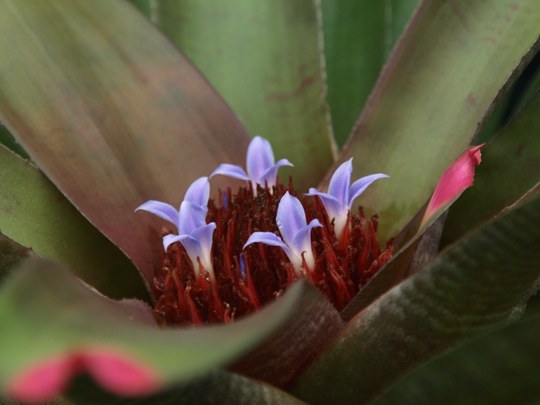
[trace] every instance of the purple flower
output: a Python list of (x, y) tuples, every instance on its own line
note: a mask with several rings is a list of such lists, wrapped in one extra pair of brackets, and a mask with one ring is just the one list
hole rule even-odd
[(295, 268), (299, 274), (304, 259), (309, 270), (314, 267), (314, 258), (311, 245), (311, 228), (322, 226), (318, 220), (314, 218), (308, 225), (304, 209), (299, 200), (286, 192), (279, 202), (276, 218), (276, 222), (282, 238), (270, 232), (254, 232), (245, 244), (244, 248), (253, 243), (263, 243), (268, 245), (281, 247)]
[(385, 174), (374, 174), (363, 177), (356, 181), (351, 186), (352, 164), (352, 158), (339, 166), (334, 173), (329, 184), (328, 193), (321, 192), (314, 188), (310, 188), (308, 196), (318, 196), (321, 200), (326, 210), (330, 220), (334, 219), (334, 227), (336, 235), (339, 237), (343, 231), (347, 222), (348, 213), (352, 207), (354, 200), (359, 196), (376, 180), (390, 177)]
[(163, 239), (163, 245), (165, 252), (171, 244), (179, 241), (184, 247), (193, 264), (196, 277), (199, 275), (199, 266), (198, 259), (204, 268), (210, 275), (213, 279), (213, 269), (211, 256), (212, 238), (216, 226), (213, 222), (206, 224), (207, 205), (209, 197), (210, 185), (209, 187), (208, 177), (202, 177), (191, 184), (187, 191), (178, 211), (171, 205), (163, 202), (152, 200), (146, 202), (139, 206), (135, 211), (142, 210), (149, 212), (175, 225), (178, 231), (178, 235), (172, 234), (166, 235)]
[(255, 136), (248, 147), (246, 160), (247, 174), (241, 166), (230, 164), (222, 164), (212, 173), (210, 177), (220, 174), (242, 180), (251, 181), (254, 193), (256, 194), (257, 185), (271, 187), (276, 184), (277, 172), (280, 166), (294, 166), (286, 159), (282, 159), (275, 163), (273, 151), (269, 141), (259, 136)]

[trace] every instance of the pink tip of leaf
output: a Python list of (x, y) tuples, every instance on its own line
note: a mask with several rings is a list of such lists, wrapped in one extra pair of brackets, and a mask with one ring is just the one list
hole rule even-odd
[(124, 355), (106, 349), (89, 349), (66, 354), (62, 357), (57, 357), (46, 360), (25, 370), (14, 379), (8, 388), (9, 396), (16, 400), (26, 403), (38, 403), (48, 401), (61, 394), (73, 376), (81, 372), (87, 372), (105, 389), (115, 394), (123, 396), (133, 396), (150, 394), (160, 387), (157, 375), (148, 368)]
[(37, 403), (49, 400), (60, 394), (67, 385), (72, 375), (76, 371), (77, 365), (74, 359), (66, 356), (49, 359), (39, 364), (33, 366), (21, 373), (12, 383), (8, 390), (9, 396), (16, 400), (26, 403)]
[(424, 225), (435, 216), (434, 215), (443, 211), (451, 205), (465, 190), (473, 185), (475, 169), (481, 162), (481, 149), (484, 145), (471, 147), (460, 156), (442, 175), (437, 185), (426, 210), (422, 224)]
[(133, 396), (150, 394), (156, 390), (159, 386), (156, 375), (145, 367), (117, 354), (106, 351), (93, 351), (84, 353), (84, 362), (88, 371), (101, 386), (110, 391), (123, 396)]

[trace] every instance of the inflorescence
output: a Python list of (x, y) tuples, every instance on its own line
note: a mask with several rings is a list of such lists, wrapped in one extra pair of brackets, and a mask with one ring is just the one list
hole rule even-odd
[(342, 309), (359, 290), (392, 256), (391, 242), (382, 250), (376, 236), (378, 220), (376, 216), (366, 219), (361, 208), (354, 214), (351, 207), (355, 199), (374, 181), (389, 176), (378, 174), (364, 177), (351, 184), (352, 159), (342, 164), (333, 174), (327, 194), (312, 188), (306, 196), (295, 193), (291, 179), (287, 186), (277, 182), (277, 169), (282, 166), (293, 166), (288, 160), (282, 159), (276, 163), (269, 141), (255, 136), (248, 149), (247, 158), (247, 173), (239, 166), (223, 163), (211, 175), (225, 175), (247, 181), (247, 187), (241, 187), (234, 195), (231, 189), (221, 191), (217, 202), (209, 198), (210, 186), (207, 176), (196, 180), (188, 189), (179, 210), (168, 204), (151, 200), (137, 208), (154, 214), (174, 225), (179, 233), (163, 230), (163, 242), (164, 252), (160, 268), (156, 271), (153, 287), (157, 302), (154, 311), (160, 323), (171, 325), (230, 322), (253, 312), (282, 295), (291, 284), (302, 277), (323, 292), (338, 310)]

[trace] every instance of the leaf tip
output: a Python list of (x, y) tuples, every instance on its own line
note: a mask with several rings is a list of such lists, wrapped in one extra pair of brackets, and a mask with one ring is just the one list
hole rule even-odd
[(485, 144), (482, 144), (468, 149), (449, 167), (445, 171), (439, 180), (427, 207), (422, 223), (423, 226), (438, 213), (442, 212), (452, 204), (465, 190), (473, 185), (475, 170), (481, 161), (481, 150)]
[(94, 348), (65, 354), (47, 359), (29, 367), (16, 376), (9, 385), (7, 390), (10, 397), (18, 401), (26, 403), (39, 403), (51, 400), (62, 393), (73, 376), (79, 373), (86, 372), (90, 375), (105, 389), (115, 394), (123, 396), (136, 396), (149, 394), (159, 389), (161, 385), (157, 376), (152, 370), (128, 357), (111, 350), (99, 349)]

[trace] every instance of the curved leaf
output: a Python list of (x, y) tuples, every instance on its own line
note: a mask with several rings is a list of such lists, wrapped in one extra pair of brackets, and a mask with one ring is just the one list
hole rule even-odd
[(507, 319), (521, 302), (540, 275), (540, 198), (536, 198), (481, 229), (444, 252), (427, 267), (388, 292), (354, 318), (338, 338), (307, 370), (298, 380), (294, 391), (301, 398), (313, 404), (335, 401), (343, 403), (363, 403), (373, 398), (410, 370), (467, 338), (474, 336)]
[(78, 276), (105, 294), (114, 297), (147, 297), (142, 281), (136, 270), (126, 257), (78, 213), (75, 209), (47, 179), (31, 164), (0, 145), (0, 171), (2, 175), (2, 184), (0, 188), (0, 229), (6, 236), (31, 249), (40, 256), (56, 260), (72, 268)]
[(106, 405), (175, 405), (179, 404), (200, 405), (218, 404), (223, 405), (302, 405), (304, 402), (270, 385), (235, 374), (221, 371), (214, 371), (205, 376), (198, 379), (191, 383), (147, 397), (128, 399), (124, 397), (115, 397), (98, 389), (89, 381), (81, 379), (75, 383), (67, 396), (79, 405), (93, 405), (97, 404)]
[(96, 0), (91, 2), (76, 0), (31, 3), (8, 0), (0, 4), (0, 117), (43, 171), (90, 221), (125, 252), (150, 280), (153, 273), (152, 264), (160, 247), (158, 229), (150, 230), (146, 219), (132, 212), (148, 198), (178, 203), (188, 185), (196, 178), (207, 175), (223, 161), (242, 163), (249, 136), (228, 108), (188, 62), (130, 5), (121, 1)]
[(163, 1), (155, 0), (146, 9), (151, 20), (166, 34), (170, 37), (204, 74), (236, 112), (253, 135), (262, 135), (271, 141), (277, 158), (287, 158), (295, 165), (294, 169), (284, 169), (280, 178), (285, 179), (292, 174), (297, 188), (306, 190), (319, 181), (333, 162), (332, 154), (334, 143), (328, 115), (328, 108), (324, 99), (325, 87), (316, 7), (314, 0), (236, 0), (203, 2), (196, 0)]
[(393, 181), (378, 184), (366, 191), (361, 205), (381, 215), (379, 234), (383, 240), (396, 235), (418, 210), (432, 192), (441, 173), (469, 144), (495, 98), (522, 61), (534, 51), (540, 32), (540, 8), (535, 0), (495, 0), (490, 2), (461, 0), (429, 0), (421, 4), (381, 75), (368, 103), (355, 128), (353, 136), (346, 146), (341, 161), (353, 156), (361, 163), (356, 173), (358, 177), (367, 173), (380, 172), (389, 174)]
[(378, 405), (387, 404), (408, 404), (415, 405), (440, 403), (449, 404), (527, 404), (536, 403), (540, 397), (538, 386), (540, 347), (538, 343), (538, 332), (540, 328), (540, 315), (538, 302), (533, 311), (521, 319), (493, 332), (469, 342), (453, 351), (419, 368), (399, 382), (374, 403)]
[(522, 198), (523, 195), (540, 183), (540, 143), (537, 138), (540, 130), (540, 91), (537, 91), (530, 99), (526, 105), (513, 119), (483, 150), (483, 160), (477, 171), (474, 187), (463, 195), (452, 207), (449, 214), (443, 240), (446, 245), (453, 242), (466, 232), (482, 223), (491, 219)]
[[(38, 259), (25, 261), (2, 286), (0, 297), (0, 359), (0, 389), (3, 393), (15, 392), (21, 395), (31, 395), (40, 389), (50, 396), (58, 393), (66, 381), (50, 387), (35, 386), (43, 381), (32, 375), (34, 369), (50, 375), (52, 369), (64, 372), (67, 380), (93, 355), (107, 353), (109, 358), (116, 356), (134, 367), (148, 382), (151, 389), (167, 388), (173, 384), (189, 382), (214, 368), (230, 362), (255, 346), (293, 318), (310, 299), (314, 290), (303, 283), (297, 283), (281, 299), (252, 316), (228, 325), (212, 326), (197, 328), (159, 329), (148, 322), (148, 310), (132, 302), (110, 300), (85, 285), (55, 264)], [(123, 386), (122, 374), (110, 375), (110, 367), (101, 371), (93, 368), (94, 376), (111, 389), (137, 390), (136, 382)], [(75, 370), (60, 365), (71, 359), (76, 359), (78, 366)]]
[(359, 0), (322, 0), (322, 9), (325, 57), (326, 61), (328, 92), (327, 98), (329, 102), (336, 141), (341, 145), (346, 141), (356, 120), (366, 101), (379, 74), (385, 60), (410, 17), (419, 0)]

